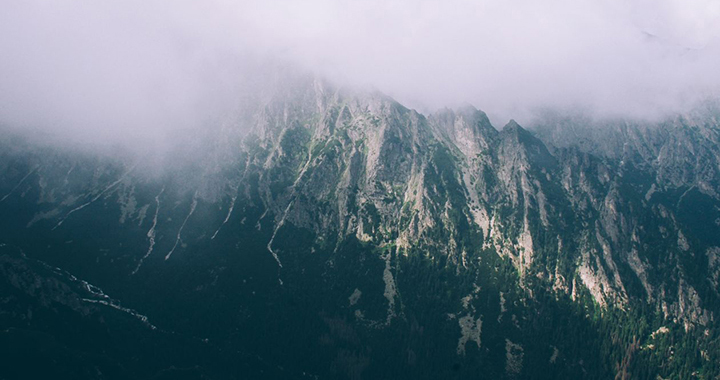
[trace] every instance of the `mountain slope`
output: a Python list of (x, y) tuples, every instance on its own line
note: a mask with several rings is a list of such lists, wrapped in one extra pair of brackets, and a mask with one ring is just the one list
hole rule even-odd
[[(441, 111), (427, 118), (383, 95), (340, 89), (307, 77), (259, 96), (240, 117), (204, 135), (188, 136), (156, 165), (157, 156), (108, 156), (64, 150), (15, 137), (5, 137), (0, 155), (0, 244), (25, 254), (2, 253), (7, 305), (33, 304), (49, 298), (71, 307), (67, 314), (44, 316), (53, 323), (39, 322), (21, 307), (4, 308), (4, 348), (10, 347), (18, 328), (58, 339), (64, 356), (73, 351), (56, 322), (74, 319), (85, 352), (96, 341), (93, 322), (100, 315), (102, 330), (131, 323), (114, 320), (118, 314), (137, 324), (137, 338), (107, 343), (109, 349), (135, 350), (132, 341), (143, 340), (169, 351), (160, 364), (132, 366), (137, 355), (114, 355), (112, 360), (138, 378), (166, 377), (168, 368), (190, 378), (535, 378), (682, 377), (712, 378), (718, 375), (718, 331), (713, 324), (719, 306), (720, 216), (717, 112), (692, 119), (680, 118), (656, 126), (621, 124), (599, 132), (581, 120), (550, 119), (530, 132), (513, 121), (497, 131), (482, 112), (470, 107)], [(61, 290), (85, 282), (113, 301), (35, 287), (11, 279), (18, 273)], [(191, 360), (157, 331), (192, 343), (179, 344), (199, 356)], [(22, 269), (41, 262), (73, 277)], [(110, 378), (113, 370), (96, 366), (91, 378)], [(584, 128), (589, 137), (572, 137), (568, 132)], [(15, 366), (2, 376), (20, 378)]]

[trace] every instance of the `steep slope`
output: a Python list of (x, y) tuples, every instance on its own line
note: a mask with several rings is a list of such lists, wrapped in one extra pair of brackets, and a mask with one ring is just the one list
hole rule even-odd
[[(4, 138), (0, 158), (0, 244), (24, 251), (22, 259), (3, 253), (3, 273), (13, 294), (2, 299), (7, 305), (48, 299), (73, 307), (78, 333), (93, 343), (92, 315), (143, 315), (153, 326), (138, 324), (138, 338), (170, 351), (160, 365), (131, 366), (133, 355), (114, 355), (111, 359), (140, 379), (164, 376), (171, 367), (190, 378), (456, 378), (589, 378), (717, 376), (718, 330), (712, 325), (718, 311), (719, 240), (718, 123), (714, 113), (660, 124), (609, 129), (605, 137), (569, 138), (558, 131), (580, 129), (573, 121), (555, 120), (530, 132), (512, 121), (498, 132), (482, 112), (470, 107), (424, 116), (383, 95), (337, 88), (305, 76), (268, 89), (248, 103), (239, 115), (204, 134), (186, 136), (164, 156), (108, 156), (60, 149), (15, 137)], [(6, 310), (5, 348), (11, 344), (12, 327), (59, 337), (64, 314), (46, 316), (52, 323), (38, 322), (19, 306)], [(36, 262), (72, 275), (60, 283), (87, 283), (87, 291), (103, 288), (101, 298), (27, 285), (56, 275), (22, 268)], [(203, 353), (190, 362), (156, 331), (201, 345), (187, 350)], [(30, 283), (10, 280), (22, 271)], [(126, 322), (102, 321), (112, 330)], [(108, 378), (110, 369), (88, 378)]]

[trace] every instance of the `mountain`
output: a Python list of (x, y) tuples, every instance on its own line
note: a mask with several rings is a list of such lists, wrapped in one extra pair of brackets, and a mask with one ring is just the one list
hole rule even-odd
[(720, 331), (714, 323), (720, 310), (720, 112), (711, 107), (660, 122), (600, 121), (565, 115), (549, 115), (528, 130), (512, 121), (498, 131), (483, 112), (469, 106), (425, 116), (379, 93), (342, 89), (311, 77), (272, 87), (250, 100), (238, 115), (203, 132), (187, 133), (163, 154), (108, 154), (65, 148), (8, 133), (0, 142), (0, 287), (0, 347), (9, 364), (0, 369), (0, 378), (54, 377), (95, 379), (394, 378), (687, 378), (710, 379), (720, 376)]

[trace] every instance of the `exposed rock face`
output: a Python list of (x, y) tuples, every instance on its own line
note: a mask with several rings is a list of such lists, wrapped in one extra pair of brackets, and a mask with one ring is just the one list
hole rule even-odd
[[(537, 315), (546, 315), (548, 302), (572, 302), (597, 308), (601, 314), (614, 309), (656, 310), (687, 332), (710, 327), (718, 314), (720, 259), (720, 130), (714, 109), (653, 125), (618, 122), (596, 127), (590, 119), (547, 118), (529, 131), (512, 121), (497, 131), (484, 113), (471, 107), (442, 111), (427, 117), (381, 94), (339, 90), (321, 81), (306, 79), (261, 95), (236, 122), (249, 132), (242, 137), (231, 122), (188, 147), (170, 153), (165, 172), (150, 176), (144, 160), (105, 158), (8, 142), (0, 155), (0, 209), (2, 224), (1, 242), (22, 246), (29, 255), (86, 275), (129, 302), (139, 308), (158, 326), (221, 340), (229, 328), (249, 334), (222, 347), (290, 341), (279, 354), (258, 350), (278, 361), (308, 340), (332, 357), (332, 369), (308, 352), (285, 364), (298, 373), (313, 370), (325, 375), (376, 373), (372, 365), (391, 346), (415, 374), (449, 375), (418, 357), (440, 348), (469, 368), (482, 362), (502, 377), (523, 377), (532, 371), (523, 363), (567, 363), (565, 376), (586, 371), (588, 358), (575, 357), (574, 347), (547, 341), (541, 351), (522, 336), (528, 331), (539, 331)], [(89, 313), (89, 306), (59, 286), (52, 292), (79, 313)], [(42, 280), (33, 287), (20, 274), (5, 273), (11, 286), (31, 292), (50, 285)], [(299, 332), (290, 327), (295, 320), (326, 327)], [(424, 343), (427, 338), (444, 342), (437, 347)], [(505, 363), (488, 364), (500, 356)], [(385, 329), (389, 337), (377, 337)]]
[[(565, 188), (574, 195), (572, 201), (584, 210), (596, 212), (599, 220), (595, 222), (596, 240), (602, 249), (606, 275), (609, 269), (608, 284), (616, 289), (615, 293), (623, 299), (628, 296), (643, 297), (640, 293), (629, 294), (623, 283), (638, 280), (644, 291), (644, 298), (659, 305), (667, 317), (675, 317), (689, 325), (706, 323), (701, 306), (687, 308), (680, 305), (694, 298), (696, 285), (705, 289), (709, 272), (703, 272), (697, 259), (687, 260), (714, 248), (720, 223), (716, 223), (718, 198), (720, 158), (718, 134), (717, 107), (711, 103), (705, 108), (654, 125), (621, 121), (601, 123), (573, 118), (548, 118), (535, 127), (557, 154), (572, 154), (576, 166), (580, 157), (598, 162), (592, 167), (586, 164), (576, 168), (567, 167)], [(632, 269), (635, 278), (625, 278), (620, 275), (622, 265)], [(677, 313), (681, 310), (695, 309), (699, 314)], [(695, 228), (693, 238), (688, 238), (686, 228)], [(708, 301), (715, 298), (709, 288)], [(589, 173), (595, 174), (597, 178), (588, 178)]]

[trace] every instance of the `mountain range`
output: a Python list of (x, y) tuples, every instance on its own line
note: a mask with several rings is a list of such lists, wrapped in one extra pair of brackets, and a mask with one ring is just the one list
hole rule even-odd
[(424, 115), (380, 93), (336, 87), (316, 78), (306, 77), (262, 92), (239, 108), (238, 115), (199, 131), (184, 133), (162, 154), (109, 154), (60, 146), (10, 132), (0, 139), (0, 351), (5, 361), (0, 378), (149, 379), (342, 378), (631, 379), (714, 379), (720, 377), (720, 331), (715, 324), (720, 308), (720, 108), (711, 102), (659, 121), (600, 119), (565, 113), (547, 113), (525, 128), (512, 120), (498, 130), (483, 112), (469, 106)]

